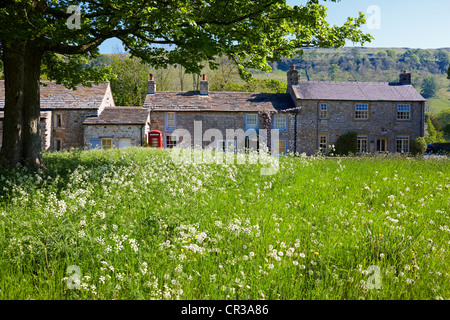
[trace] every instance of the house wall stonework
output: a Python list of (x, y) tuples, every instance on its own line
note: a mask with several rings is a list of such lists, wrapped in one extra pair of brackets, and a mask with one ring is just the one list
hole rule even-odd
[[(57, 109), (52, 111), (52, 124), (50, 150), (56, 150), (56, 140), (61, 139), (63, 149), (78, 148), (84, 148), (83, 122), (87, 116), (93, 115), (97, 115), (97, 109)], [(60, 128), (55, 126), (57, 114), (62, 116), (62, 125)]]
[[(238, 129), (245, 130), (245, 114), (256, 114), (258, 113), (246, 112), (200, 112), (196, 111), (192, 112), (186, 111), (174, 111), (176, 115), (176, 129), (186, 129), (190, 134), (191, 138), (190, 145), (194, 146), (194, 130), (195, 122), (201, 122), (201, 139), (203, 140), (203, 136), (206, 131), (211, 129), (215, 129), (219, 130), (222, 136), (217, 139), (226, 139), (227, 134), (227, 130), (232, 130), (237, 131)], [(151, 111), (150, 116), (151, 125), (150, 130), (160, 130), (163, 134), (163, 145), (166, 146), (166, 137), (172, 134), (174, 130), (167, 130), (165, 124), (166, 111)], [(279, 131), (279, 139), (288, 139), (288, 148), (294, 145), (293, 133), (294, 131), (294, 116), (288, 113), (288, 131)], [(202, 140), (202, 148), (209, 146), (215, 139), (211, 139), (203, 142)], [(264, 130), (264, 125), (260, 116), (259, 119), (259, 128)]]

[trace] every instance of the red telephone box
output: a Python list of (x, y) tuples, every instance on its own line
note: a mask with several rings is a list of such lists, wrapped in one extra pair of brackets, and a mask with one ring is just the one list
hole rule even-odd
[(148, 132), (148, 143), (150, 147), (162, 148), (163, 146), (162, 132), (158, 130), (153, 130)]

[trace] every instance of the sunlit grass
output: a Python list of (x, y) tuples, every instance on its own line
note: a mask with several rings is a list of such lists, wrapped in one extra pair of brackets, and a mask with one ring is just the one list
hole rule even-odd
[[(52, 153), (44, 155), (49, 170), (35, 174), (24, 169), (0, 172), (0, 269), (0, 299), (450, 299), (449, 267), (450, 233), (449, 208), (450, 172), (449, 159), (393, 158), (358, 158), (336, 159), (296, 157), (280, 157), (280, 171), (273, 176), (260, 176), (260, 165), (174, 164), (166, 150), (132, 149), (124, 150)], [(78, 284), (76, 274), (66, 272), (69, 266), (76, 266), (81, 272)], [(372, 272), (371, 265), (379, 269), (379, 278)], [(370, 289), (378, 284), (380, 289)]]

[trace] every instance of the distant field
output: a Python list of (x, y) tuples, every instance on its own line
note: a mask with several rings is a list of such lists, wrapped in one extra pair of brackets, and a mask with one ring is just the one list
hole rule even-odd
[(450, 108), (450, 87), (445, 87), (447, 88), (442, 88), (438, 93), (437, 98), (433, 98), (428, 100), (428, 102), (430, 113), (435, 114), (445, 109)]
[(264, 164), (249, 164), (253, 156), (248, 157), (245, 164), (173, 164), (167, 150), (135, 149), (53, 153), (44, 155), (48, 170), (36, 173), (21, 169), (16, 172), (0, 171), (0, 299), (269, 299), (450, 299), (450, 164), (448, 159), (392, 158), (280, 158), (279, 173), (261, 177), (260, 171)]

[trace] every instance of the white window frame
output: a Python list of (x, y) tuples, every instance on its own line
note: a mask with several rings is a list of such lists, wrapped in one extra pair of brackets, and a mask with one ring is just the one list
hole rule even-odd
[[(369, 144), (368, 143), (368, 135), (358, 135), (357, 138), (357, 147), (358, 153), (367, 153), (368, 151)], [(365, 150), (363, 150), (363, 145), (365, 145)]]
[(287, 131), (287, 121), (288, 119), (287, 114), (275, 114), (273, 117), (273, 128), (280, 131)]
[[(174, 112), (166, 112), (165, 117), (165, 129), (168, 130), (175, 130), (176, 128), (176, 113)], [(173, 115), (173, 119), (169, 119), (169, 115), (171, 118)]]
[[(179, 143), (178, 138), (178, 136), (170, 134), (167, 134), (165, 137), (165, 142), (164, 140), (165, 146), (165, 148), (172, 148), (176, 147)], [(172, 146), (169, 146), (169, 137), (171, 137), (171, 141), (170, 145)]]
[[(244, 123), (245, 131), (252, 129), (258, 130), (259, 128), (259, 118), (258, 114), (245, 114), (245, 125)], [(249, 118), (253, 120), (249, 123)]]

